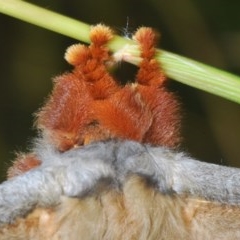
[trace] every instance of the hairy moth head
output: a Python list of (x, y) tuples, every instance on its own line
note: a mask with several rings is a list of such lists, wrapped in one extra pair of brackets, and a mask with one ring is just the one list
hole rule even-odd
[(165, 85), (166, 78), (159, 64), (155, 59), (156, 50), (157, 34), (150, 28), (143, 27), (138, 30), (132, 38), (140, 48), (141, 52), (141, 60), (136, 78), (134, 83), (121, 86), (108, 71), (107, 63), (114, 62), (114, 57), (108, 52), (107, 43), (113, 38), (113, 31), (109, 28), (100, 24), (91, 29), (90, 37), (91, 41), (90, 46), (78, 44), (72, 46), (66, 51), (65, 58), (74, 67), (72, 71), (56, 78), (53, 92), (43, 108), (37, 113), (37, 126), (41, 130), (42, 136), (59, 150), (64, 151), (77, 146), (87, 144), (94, 141), (116, 138), (135, 140), (140, 142), (171, 147), (177, 146), (180, 141), (180, 136), (179, 132), (180, 126), (179, 104), (173, 93), (169, 92)]

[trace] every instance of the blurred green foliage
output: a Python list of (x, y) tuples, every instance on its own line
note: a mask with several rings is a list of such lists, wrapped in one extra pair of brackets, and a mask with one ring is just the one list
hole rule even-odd
[[(139, 26), (152, 26), (162, 33), (161, 48), (177, 53), (182, 55), (231, 72), (240, 75), (240, 16), (238, 11), (240, 7), (240, 2), (234, 1), (230, 3), (223, 0), (179, 0), (175, 1), (159, 0), (105, 0), (95, 1), (91, 0), (73, 1), (50, 1), (43, 0), (30, 2), (91, 24), (95, 24), (101, 22), (113, 27), (121, 34), (127, 34), (132, 32)], [(52, 85), (51, 79), (56, 75), (60, 74), (69, 69), (63, 58), (66, 47), (77, 41), (0, 14), (0, 23), (1, 35), (0, 40), (1, 62), (0, 66), (1, 74), (0, 87), (1, 91), (0, 98), (0, 157), (1, 181), (5, 176), (5, 172), (14, 156), (16, 151), (26, 151), (31, 144), (31, 139), (37, 134), (33, 127), (34, 118), (33, 114), (42, 104), (51, 91)], [(203, 92), (176, 82), (172, 81), (171, 88), (178, 93), (183, 104), (183, 130), (184, 142), (182, 148), (193, 156), (202, 160), (235, 166), (240, 166), (240, 149), (239, 145), (240, 139), (240, 105)], [(120, 70), (125, 72), (122, 76), (128, 76), (127, 69), (124, 68)]]

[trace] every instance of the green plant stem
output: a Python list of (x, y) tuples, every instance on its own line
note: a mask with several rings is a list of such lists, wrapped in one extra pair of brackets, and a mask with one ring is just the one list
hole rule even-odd
[(161, 51), (158, 57), (159, 61), (163, 63), (162, 64), (165, 70), (167, 75), (171, 78), (188, 85), (202, 90), (222, 97), (235, 102), (240, 103), (240, 77), (227, 72), (204, 64), (175, 54), (164, 51)]
[[(191, 86), (219, 96), (240, 103), (240, 77), (234, 75), (226, 72), (206, 65), (178, 55), (161, 50), (157, 57), (161, 63), (167, 75), (171, 78)], [(0, 12), (47, 29), (84, 42), (89, 43), (90, 41), (89, 36), (90, 26), (81, 22), (62, 15), (31, 4), (20, 0), (0, 0)], [(135, 64), (139, 64), (139, 60), (134, 61), (134, 56), (138, 59), (139, 52), (132, 41), (116, 36), (109, 45), (111, 51), (116, 52), (128, 44), (131, 46), (124, 51), (130, 53), (133, 57), (130, 62)]]
[(83, 23), (78, 21), (62, 15), (37, 6), (24, 1), (18, 0), (0, 0), (0, 12), (19, 19), (36, 25), (47, 29), (73, 38), (78, 39), (88, 43), (90, 42), (89, 35), (89, 25)]

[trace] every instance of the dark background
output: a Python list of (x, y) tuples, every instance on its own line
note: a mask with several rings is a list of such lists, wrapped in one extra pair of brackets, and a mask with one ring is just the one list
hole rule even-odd
[[(161, 47), (166, 50), (171, 51), (240, 75), (240, 1), (206, 0), (115, 0), (50, 1), (43, 0), (30, 2), (91, 24), (102, 22), (116, 29), (120, 34), (124, 34), (127, 26), (130, 33), (140, 26), (152, 26), (162, 33)], [(0, 168), (0, 180), (4, 179), (6, 170), (16, 151), (26, 151), (32, 138), (36, 135), (33, 125), (33, 114), (42, 104), (52, 89), (52, 77), (64, 72), (70, 68), (63, 59), (65, 49), (71, 44), (77, 41), (7, 16), (0, 14), (0, 62)], [(172, 81), (171, 86), (178, 94), (182, 100), (184, 112), (183, 130), (184, 142), (182, 148), (193, 156), (204, 161), (209, 161), (232, 166), (240, 166), (240, 105), (203, 92), (176, 82)]]

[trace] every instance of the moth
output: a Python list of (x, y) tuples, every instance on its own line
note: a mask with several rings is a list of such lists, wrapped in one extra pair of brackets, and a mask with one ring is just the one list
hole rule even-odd
[(177, 151), (181, 138), (180, 130), (181, 124), (180, 104), (176, 96), (168, 90), (166, 77), (156, 58), (156, 44), (158, 36), (151, 28), (142, 27), (136, 31), (132, 38), (139, 47), (141, 60), (137, 74), (134, 82), (121, 85), (114, 77), (109, 70), (119, 59), (109, 52), (107, 45), (113, 38), (113, 32), (110, 28), (100, 24), (92, 27), (90, 34), (91, 44), (87, 46), (80, 44), (73, 45), (66, 51), (65, 58), (73, 67), (72, 71), (55, 78), (53, 91), (45, 104), (37, 113), (36, 124), (40, 134), (31, 153), (19, 155), (8, 173), (9, 180), (0, 185), (0, 239), (151, 239), (240, 239), (239, 198), (240, 175), (239, 170), (196, 161), (185, 154)]

